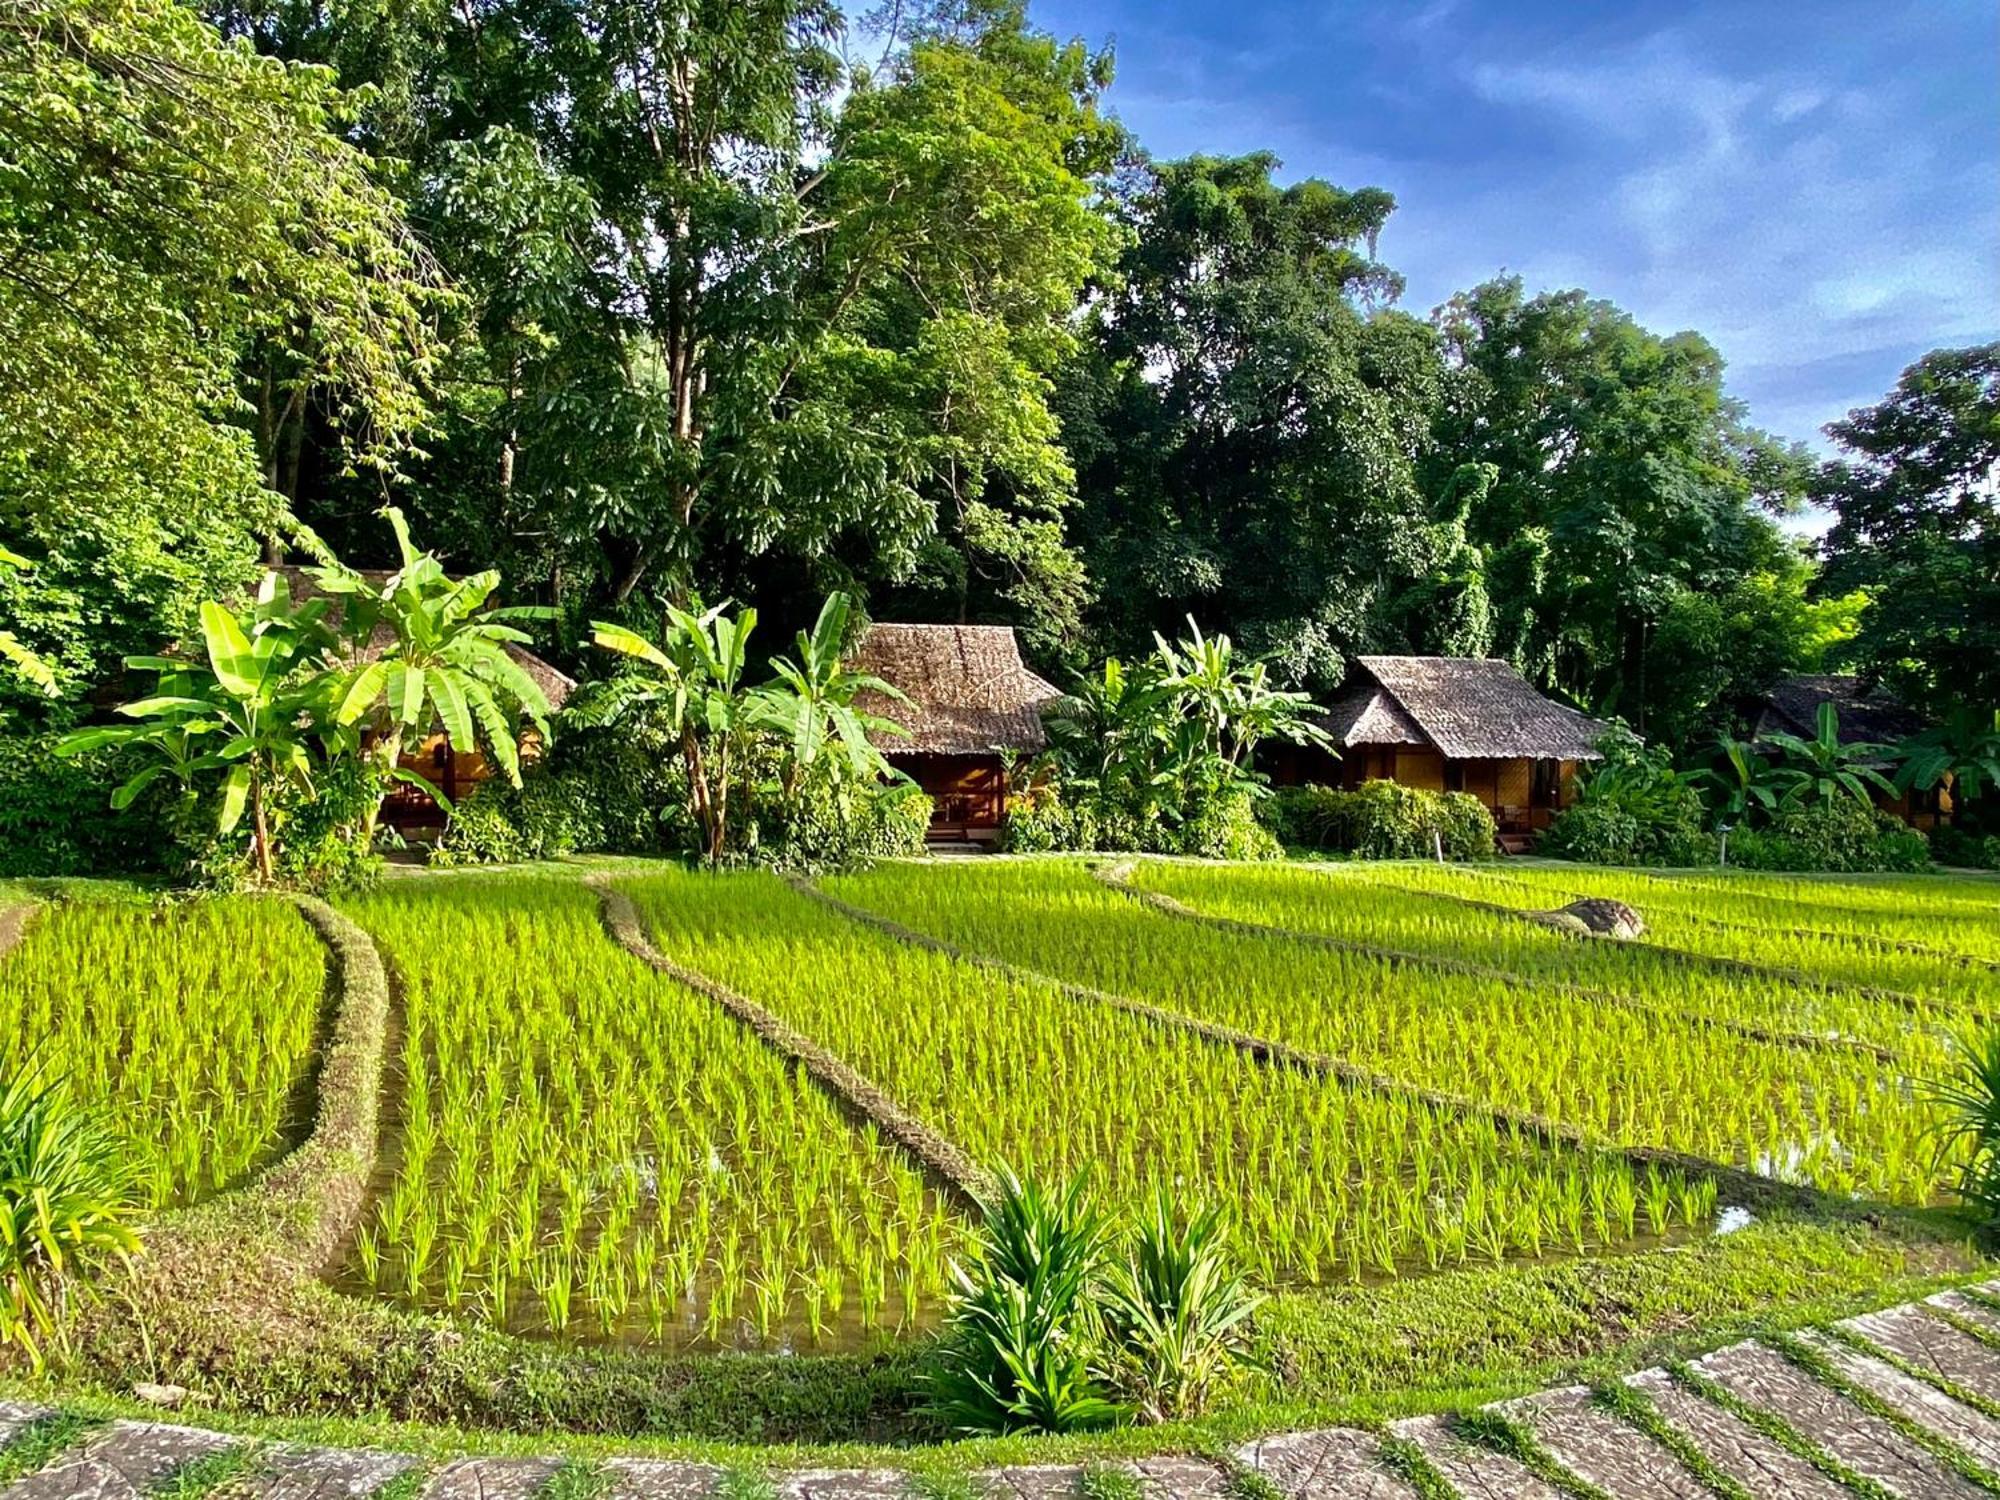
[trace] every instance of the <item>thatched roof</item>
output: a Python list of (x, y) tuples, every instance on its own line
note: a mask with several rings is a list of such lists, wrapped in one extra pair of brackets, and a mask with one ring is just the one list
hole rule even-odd
[(851, 668), (883, 679), (909, 697), (907, 705), (876, 695), (864, 695), (859, 706), (904, 726), (909, 736), (876, 736), (877, 748), (888, 754), (990, 754), (1002, 749), (1030, 753), (1046, 747), (1041, 711), (1062, 694), (1024, 665), (1012, 627), (878, 623), (871, 626), (852, 655)]
[(1540, 694), (1507, 661), (1474, 658), (1403, 656), (1358, 657), (1361, 681), (1328, 712), (1327, 727), (1338, 745), (1430, 745), (1450, 759), (1598, 759), (1595, 742), (1607, 726)]
[[(505, 650), (541, 690), (552, 710), (559, 710), (577, 685), (574, 680), (532, 652), (510, 643)], [(321, 595), (312, 578), (299, 566), (284, 566), (277, 570), (285, 576), (293, 600), (298, 603)], [(387, 626), (378, 625), (365, 649), (357, 654), (357, 663), (364, 663), (380, 656), (394, 642), (394, 633)], [(395, 575), (391, 569), (355, 569), (357, 574), (378, 588)], [(339, 621), (343, 602), (341, 597), (329, 597), (328, 621)]]
[(1759, 738), (1774, 731), (1811, 739), (1817, 734), (1817, 713), (1821, 703), (1832, 702), (1837, 710), (1839, 739), (1844, 744), (1870, 743), (1895, 744), (1923, 731), (1927, 725), (1920, 714), (1880, 688), (1866, 689), (1855, 675), (1803, 674), (1781, 679), (1767, 694), (1752, 737)]

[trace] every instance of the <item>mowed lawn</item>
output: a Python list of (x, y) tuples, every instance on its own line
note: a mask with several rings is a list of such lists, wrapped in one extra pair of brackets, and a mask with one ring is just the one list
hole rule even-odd
[[(1447, 1380), (1800, 1308), (1824, 1307), (1965, 1266), (1964, 1227), (1943, 1215), (1955, 1162), (1939, 1152), (1925, 1084), (1948, 1065), (1951, 1036), (2000, 1004), (2000, 882), (1942, 877), (1889, 881), (1657, 874), (1516, 862), (1470, 867), (1140, 862), (1112, 873), (1073, 858), (886, 864), (814, 882), (633, 864), (616, 873), (654, 947), (848, 1064), (892, 1105), (975, 1160), (1053, 1178), (1083, 1173), (1109, 1209), (1128, 1212), (1161, 1186), (1224, 1206), (1245, 1267), (1274, 1294), (1259, 1335), (1304, 1397)], [(578, 869), (538, 874), (413, 874), (340, 904), (375, 938), (396, 975), (396, 1040), (374, 1199), (332, 1280), (352, 1295), (539, 1338), (685, 1350), (841, 1351), (923, 1334), (936, 1326), (970, 1227), (962, 1196), (710, 997), (653, 971), (614, 942)], [(285, 1149), (317, 1044), (324, 955), (284, 902), (228, 897), (162, 910), (82, 892), (42, 912), (0, 967), (0, 1061), (35, 1055), (118, 1121), (164, 1205), (225, 1189)], [(1585, 893), (1631, 901), (1649, 928), (1631, 943), (1573, 937), (1520, 918)], [(1759, 1199), (1754, 1177), (1806, 1191)]]

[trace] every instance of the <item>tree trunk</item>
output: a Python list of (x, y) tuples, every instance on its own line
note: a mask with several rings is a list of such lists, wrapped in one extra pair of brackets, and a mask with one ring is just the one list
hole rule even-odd
[(274, 871), (264, 789), (264, 781), (262, 775), (253, 775), (250, 789), (252, 805), (254, 850), (262, 884), (269, 885), (273, 882)]

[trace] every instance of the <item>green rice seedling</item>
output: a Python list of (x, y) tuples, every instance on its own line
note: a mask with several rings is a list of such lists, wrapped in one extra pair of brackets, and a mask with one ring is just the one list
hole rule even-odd
[[(1649, 894), (1632, 889), (1630, 872), (1609, 872), (1616, 890), (1604, 890), (1594, 872), (1547, 872), (1577, 889), (1474, 869), (1428, 866), (1222, 867), (1153, 861), (1138, 865), (1130, 878), (1137, 887), (1169, 896), (1196, 911), (1445, 961), (1501, 968), (1527, 981), (1578, 986), (1613, 1002), (1804, 1037), (1850, 1039), (1924, 1057), (1936, 1052), (1938, 1021), (1859, 992), (1855, 985), (1894, 986), (1885, 969), (1817, 956), (1805, 966), (1822, 981), (1809, 987), (1688, 963), (1660, 949), (1662, 925), (1687, 938)], [(1590, 942), (1467, 903), (1465, 898), (1524, 909), (1562, 905), (1584, 891), (1632, 900), (1649, 920), (1648, 941)], [(1970, 996), (1976, 976), (1954, 960), (1946, 964), (1952, 983), (1938, 1004)]]
[(154, 1208), (187, 1203), (241, 1182), (283, 1153), (296, 1097), (305, 1082), (326, 984), (326, 951), (294, 909), (282, 902), (249, 898), (217, 898), (157, 908), (130, 902), (61, 902), (40, 913), (22, 943), (0, 965), (0, 1077), (20, 1070), (32, 1049), (51, 1076), (62, 1076), (73, 1100), (99, 1109), (130, 1153)]
[[(368, 1230), (384, 1267), (376, 1294), (526, 1332), (578, 1338), (685, 1338), (683, 1308), (698, 1308), (697, 1330), (709, 1343), (780, 1342), (812, 1335), (792, 1288), (816, 1258), (858, 1286), (865, 1247), (881, 1256), (890, 1235), (949, 1248), (963, 1231), (908, 1159), (857, 1130), (815, 1086), (794, 1079), (783, 1058), (711, 1002), (634, 961), (601, 931), (594, 894), (572, 881), (517, 876), (390, 884), (348, 905), (398, 966), (406, 1009), (399, 1108), (386, 1124), (393, 1179), (372, 1205)], [(888, 1283), (941, 1287), (942, 1257), (934, 1268), (896, 1258)], [(834, 1249), (828, 1225), (861, 1225), (846, 1255)]]
[[(1093, 1001), (1075, 1001), (1041, 983), (1019, 981), (895, 941), (791, 890), (774, 876), (673, 873), (628, 884), (662, 951), (728, 985), (843, 1057), (908, 1111), (983, 1161), (1011, 1161), (1040, 1181), (1062, 1181), (1088, 1171), (1109, 1206), (1131, 1212), (1177, 1184), (1201, 1184), (1228, 1217), (1233, 1251), (1265, 1282), (1395, 1273), (1424, 1261), (1424, 1233), (1460, 1244), (1453, 1224), (1464, 1217), (1469, 1239), (1488, 1202), (1482, 1241), (1496, 1260), (1531, 1251), (1544, 1214), (1521, 1212), (1576, 1155), (1399, 1093), (1347, 1088), (1311, 1070), (1262, 1064), (1236, 1050)], [(937, 1255), (922, 1224), (903, 1224), (882, 1245), (888, 1259), (931, 1268)], [(865, 1275), (858, 1290), (865, 1316), (889, 1300), (909, 1311), (919, 1277), (898, 1298)], [(1592, 1158), (1604, 1172), (1625, 1171), (1616, 1158)]]
[(1922, 1158), (1933, 1112), (1913, 1095), (1902, 1061), (1852, 1049), (1802, 1047), (1725, 1031), (1663, 1008), (1600, 1005), (1566, 991), (1406, 963), (1266, 932), (1225, 931), (1157, 911), (1101, 884), (1074, 863), (1020, 862), (992, 868), (938, 869), (896, 864), (826, 882), (834, 893), (952, 943), (1046, 974), (1353, 1063), (1405, 1085), (1470, 1097), (1511, 1113), (1542, 1116), (1618, 1144), (1660, 1147), (1810, 1182), (1829, 1190), (1915, 1203), (1932, 1199), (1950, 1168)]

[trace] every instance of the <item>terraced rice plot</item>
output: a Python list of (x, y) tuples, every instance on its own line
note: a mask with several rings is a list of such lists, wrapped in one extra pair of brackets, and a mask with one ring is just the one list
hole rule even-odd
[(817, 1087), (708, 1000), (654, 973), (616, 947), (599, 927), (595, 895), (569, 878), (477, 878), (394, 882), (346, 907), (383, 947), (401, 981), (404, 1029), (383, 1174), (344, 1284), (409, 1306), (447, 1311), (520, 1332), (701, 1347), (855, 1342), (921, 1319), (936, 1306), (960, 1227), (905, 1157), (844, 1116)]
[[(1482, 1119), (1436, 1110), (1401, 1093), (1346, 1088), (1311, 1071), (1260, 1064), (1235, 1049), (1035, 982), (1013, 980), (879, 934), (763, 875), (673, 874), (626, 883), (664, 954), (732, 988), (851, 1063), (907, 1110), (982, 1162), (1007, 1162), (1047, 1180), (1086, 1171), (1111, 1205), (1136, 1209), (1158, 1184), (1215, 1197), (1232, 1215), (1239, 1252), (1265, 1283), (1349, 1279), (1521, 1254), (1590, 1250), (1709, 1218), (1713, 1184), (1652, 1171), (1637, 1176), (1622, 1157), (1550, 1148)], [(940, 883), (949, 900), (1007, 910), (1014, 887), (985, 868), (963, 878), (925, 869), (895, 872)]]
[(1946, 1019), (2000, 1018), (2000, 880), (1991, 884), (1991, 900), (1981, 899), (1979, 883), (1922, 877), (1837, 883), (1757, 874), (1656, 875), (1633, 871), (1531, 866), (1494, 870), (1396, 865), (1381, 869), (1384, 883), (1527, 909), (1559, 906), (1584, 893), (1627, 901), (1645, 914), (1648, 930), (1640, 941), (1802, 972), (1830, 985), (1887, 987), (1937, 1002)]
[(0, 1075), (32, 1063), (66, 1080), (72, 1096), (97, 1106), (109, 1127), (131, 1145), (153, 1206), (189, 1203), (243, 1180), (281, 1154), (307, 1103), (312, 1053), (326, 986), (326, 951), (295, 910), (282, 901), (218, 898), (155, 908), (135, 901), (79, 901), (54, 904), (36, 914), (19, 946), (0, 961)]
[[(1617, 1143), (1661, 1147), (1846, 1192), (1910, 1203), (1934, 1198), (1949, 1165), (1937, 1162), (1928, 1114), (1913, 1096), (1902, 1064), (1868, 1052), (1760, 1040), (1664, 1010), (1603, 1003), (1561, 988), (1424, 967), (1269, 934), (1228, 933), (1160, 913), (1100, 884), (1076, 864), (1012, 863), (948, 870), (900, 864), (826, 882), (840, 896), (972, 951), (1366, 1067), (1409, 1085), (1466, 1095), (1502, 1109), (1539, 1114)], [(1746, 1014), (1745, 1022), (1769, 1021), (1768, 1010)]]

